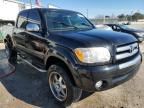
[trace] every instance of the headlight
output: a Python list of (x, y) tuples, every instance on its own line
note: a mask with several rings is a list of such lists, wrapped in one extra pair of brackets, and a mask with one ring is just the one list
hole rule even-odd
[(144, 37), (144, 33), (136, 33), (137, 35), (142, 37), (143, 35)]
[(78, 48), (74, 50), (75, 53), (77, 57), (81, 62), (86, 63), (102, 63), (109, 62), (111, 58), (111, 57), (110, 53), (108, 49), (103, 47), (95, 47), (91, 48)]

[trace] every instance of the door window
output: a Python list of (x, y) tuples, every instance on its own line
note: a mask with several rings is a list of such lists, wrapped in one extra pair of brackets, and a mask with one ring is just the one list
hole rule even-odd
[(20, 28), (25, 29), (27, 23), (27, 19), (28, 11), (23, 11), (19, 14), (17, 22), (17, 27)]

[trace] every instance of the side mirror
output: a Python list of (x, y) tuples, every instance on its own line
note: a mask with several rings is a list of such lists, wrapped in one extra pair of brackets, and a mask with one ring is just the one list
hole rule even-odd
[(116, 31), (121, 32), (121, 30), (118, 26), (116, 30)]
[(26, 26), (26, 30), (28, 31), (35, 32), (39, 32), (40, 30), (40, 28), (38, 24), (32, 23), (28, 23)]

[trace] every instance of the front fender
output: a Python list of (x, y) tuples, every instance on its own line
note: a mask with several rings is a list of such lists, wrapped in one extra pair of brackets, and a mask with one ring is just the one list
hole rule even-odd
[(77, 61), (76, 60), (74, 56), (74, 54), (71, 49), (66, 48), (61, 46), (56, 46), (58, 47), (50, 48), (47, 52), (45, 58), (44, 62), (45, 60), (45, 66), (47, 62), (47, 60), (51, 57), (55, 57), (61, 60), (66, 64), (70, 71), (73, 77), (75, 84), (79, 87), (83, 86), (82, 85), (81, 78), (80, 80), (79, 73), (75, 71), (76, 67), (77, 66), (75, 66)]

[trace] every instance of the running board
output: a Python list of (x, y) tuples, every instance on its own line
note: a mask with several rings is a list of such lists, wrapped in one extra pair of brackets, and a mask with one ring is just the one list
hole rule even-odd
[(46, 70), (45, 70), (38, 68), (32, 64), (28, 61), (20, 57), (20, 59), (32, 67), (40, 72), (44, 73), (48, 71)]

